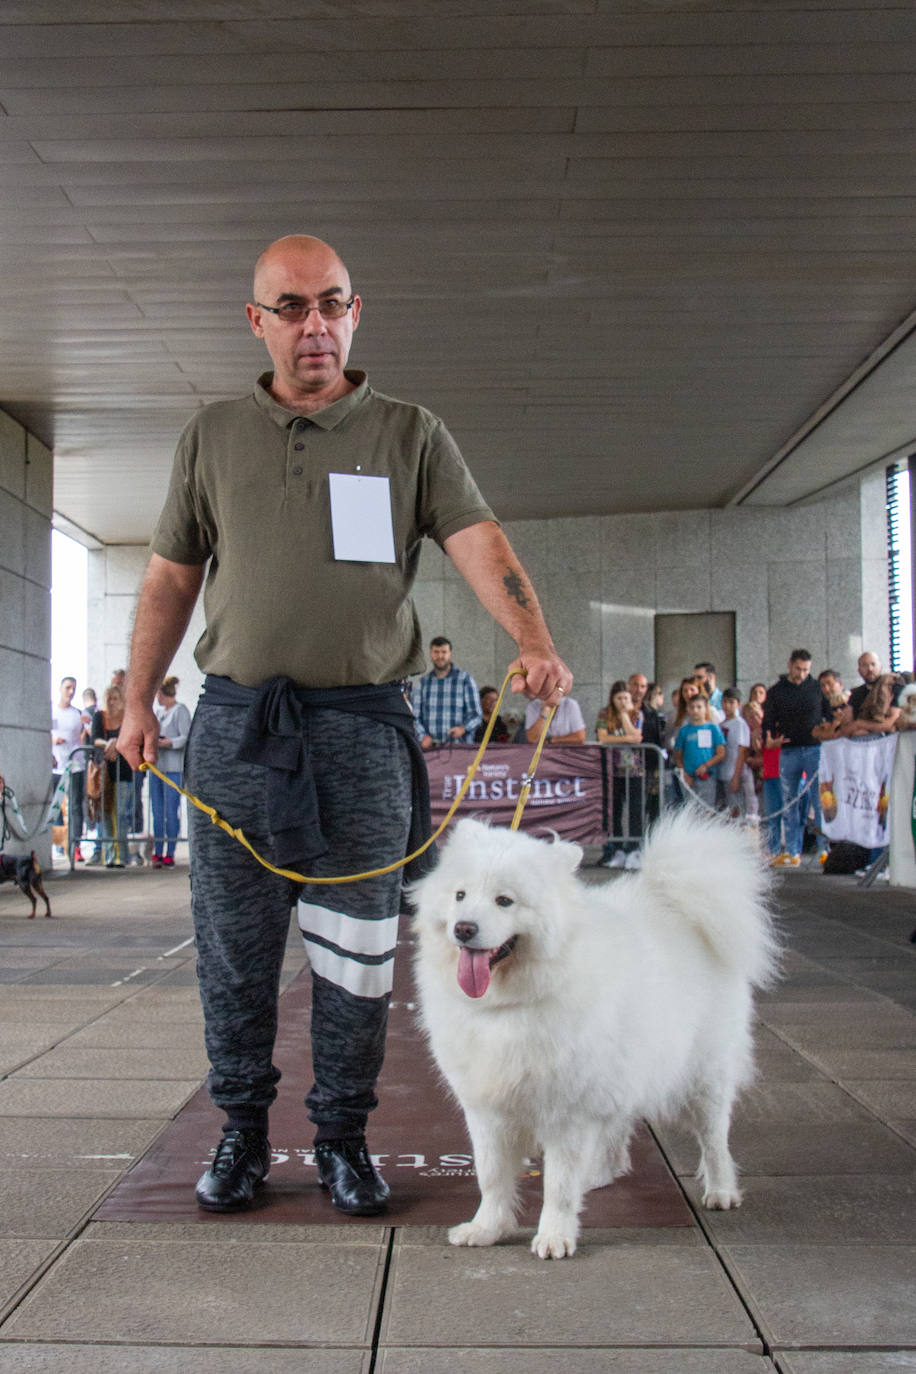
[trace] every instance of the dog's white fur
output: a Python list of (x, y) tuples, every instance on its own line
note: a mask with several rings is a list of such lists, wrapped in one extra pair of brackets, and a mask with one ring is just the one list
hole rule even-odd
[[(726, 1210), (742, 1201), (727, 1138), (733, 1100), (752, 1074), (752, 987), (765, 985), (775, 975), (776, 945), (766, 903), (768, 879), (745, 831), (688, 810), (656, 825), (646, 846), (641, 872), (601, 885), (588, 886), (575, 875), (583, 851), (563, 841), (548, 842), (465, 818), (456, 826), (435, 870), (413, 887), (419, 941), (415, 967), (423, 1022), (435, 1059), (466, 1115), (482, 1199), (474, 1219), (449, 1230), (452, 1245), (491, 1245), (515, 1229), (517, 1179), (524, 1157), (543, 1151), (544, 1203), (531, 1250), (543, 1259), (574, 1254), (583, 1195), (628, 1170), (631, 1131), (640, 1117), (662, 1121), (687, 1108), (702, 1151), (698, 1172), (705, 1207)], [(485, 991), (469, 996), (458, 983), (458, 926), (467, 948), (496, 950), (516, 936), (512, 951), (493, 964)]]

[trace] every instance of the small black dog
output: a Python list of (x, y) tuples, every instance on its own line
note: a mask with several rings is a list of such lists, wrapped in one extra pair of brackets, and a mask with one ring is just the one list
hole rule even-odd
[(30, 920), (36, 916), (37, 896), (43, 900), (46, 908), (45, 917), (52, 917), (50, 904), (42, 883), (41, 872), (34, 850), (30, 855), (14, 855), (0, 854), (0, 882), (14, 881), (31, 903)]

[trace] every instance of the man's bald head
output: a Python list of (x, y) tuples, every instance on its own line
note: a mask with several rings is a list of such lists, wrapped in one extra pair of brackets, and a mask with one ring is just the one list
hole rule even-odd
[(309, 235), (288, 235), (273, 242), (259, 255), (254, 272), (254, 299), (245, 309), (253, 333), (264, 342), (275, 368), (268, 391), (283, 406), (306, 414), (324, 408), (355, 388), (356, 383), (348, 379), (344, 371), (361, 309), (361, 299), (351, 290), (349, 274), (336, 251), (324, 241)]
[(346, 297), (352, 292), (349, 273), (336, 251), (324, 241), (313, 235), (286, 235), (272, 242), (259, 256), (255, 264), (253, 287), (255, 301), (268, 293), (269, 285), (278, 272), (284, 275), (290, 271), (315, 270), (336, 271), (340, 279), (338, 283)]

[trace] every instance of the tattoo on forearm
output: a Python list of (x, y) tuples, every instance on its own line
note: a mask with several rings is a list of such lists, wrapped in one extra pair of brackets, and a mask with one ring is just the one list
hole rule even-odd
[(510, 567), (503, 581), (508, 596), (515, 600), (519, 606), (526, 610), (532, 610), (532, 603), (525, 591), (523, 580), (518, 571)]

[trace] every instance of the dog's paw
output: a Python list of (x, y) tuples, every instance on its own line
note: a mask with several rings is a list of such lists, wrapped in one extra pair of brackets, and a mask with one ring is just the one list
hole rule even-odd
[(717, 1189), (712, 1189), (704, 1192), (702, 1199), (704, 1208), (708, 1210), (729, 1210), (740, 1207), (742, 1200), (742, 1195), (739, 1190)]
[(538, 1232), (534, 1237), (531, 1244), (531, 1250), (533, 1254), (542, 1259), (559, 1259), (572, 1256), (576, 1250), (576, 1238), (547, 1232)]
[(473, 1220), (450, 1228), (448, 1232), (448, 1239), (450, 1244), (456, 1246), (482, 1247), (494, 1245), (500, 1238), (500, 1233), (480, 1225)]

